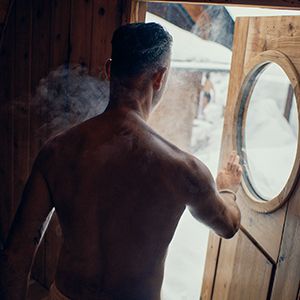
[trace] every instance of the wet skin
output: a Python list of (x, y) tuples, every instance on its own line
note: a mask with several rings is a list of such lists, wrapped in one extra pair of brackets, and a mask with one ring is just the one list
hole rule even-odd
[[(218, 234), (226, 238), (232, 237), (239, 228), (240, 212), (231, 195), (218, 193), (215, 182), (206, 166), (194, 157), (182, 151), (162, 138), (146, 124), (145, 114), (139, 110), (141, 106), (124, 105), (110, 108), (103, 114), (85, 122), (50, 140), (43, 148), (35, 162), (2, 257), (3, 272), (2, 285), (5, 289), (3, 299), (24, 299), (27, 287), (27, 279), (35, 252), (49, 220), (44, 221), (55, 206), (64, 238), (55, 280), (58, 288), (63, 294), (72, 299), (133, 300), (159, 300), (167, 249), (183, 211), (187, 206), (195, 218), (212, 228)], [(239, 183), (241, 174), (237, 157), (233, 155), (230, 159), (226, 168), (220, 176), (218, 187), (236, 189)], [(142, 111), (148, 111), (148, 103), (145, 99)], [(149, 100), (154, 95), (150, 93)]]

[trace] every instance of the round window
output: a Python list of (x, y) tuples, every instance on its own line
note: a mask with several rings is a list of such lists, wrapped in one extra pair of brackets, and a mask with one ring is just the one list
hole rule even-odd
[(267, 62), (254, 69), (247, 78), (243, 86), (241, 96), (241, 103), (238, 120), (238, 149), (241, 157), (244, 170), (244, 182), (254, 198), (260, 201), (269, 201), (277, 197), (284, 189), (290, 177), (294, 166), (297, 153), (298, 131), (298, 112), (296, 99), (292, 85), (289, 78), (286, 73), (278, 64), (271, 62)]

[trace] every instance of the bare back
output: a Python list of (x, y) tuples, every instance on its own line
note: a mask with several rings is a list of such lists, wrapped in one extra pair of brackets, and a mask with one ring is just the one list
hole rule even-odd
[(174, 163), (183, 155), (180, 150), (169, 144), (157, 135), (140, 120), (132, 116), (127, 116), (127, 119), (109, 114), (105, 114), (81, 125), (56, 138), (45, 152), (44, 169), (51, 191), (54, 203), (62, 228), (64, 239), (56, 279), (58, 287), (71, 298), (88, 299), (101, 295), (109, 297), (104, 299), (138, 299), (149, 300), (160, 299), (160, 289), (163, 277), (163, 269), (167, 248), (172, 238), (180, 217), (185, 207), (175, 188), (178, 164)]

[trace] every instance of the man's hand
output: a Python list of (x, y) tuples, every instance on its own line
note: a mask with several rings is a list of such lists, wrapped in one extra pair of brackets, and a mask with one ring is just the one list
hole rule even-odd
[(226, 167), (220, 171), (216, 179), (216, 182), (218, 190), (227, 189), (229, 189), (236, 193), (238, 190), (239, 186), (241, 182), (242, 172), (242, 168), (239, 162), (240, 160), (239, 156), (237, 155), (235, 151), (233, 151), (230, 156), (228, 161)]

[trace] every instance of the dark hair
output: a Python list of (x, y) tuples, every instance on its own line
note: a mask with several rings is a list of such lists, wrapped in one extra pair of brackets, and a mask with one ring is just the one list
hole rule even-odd
[(124, 77), (134, 77), (148, 71), (153, 72), (165, 66), (166, 59), (171, 50), (172, 40), (172, 36), (160, 25), (156, 23), (135, 23), (122, 26), (114, 32), (112, 40), (112, 59), (111, 72), (113, 76), (121, 78)]

